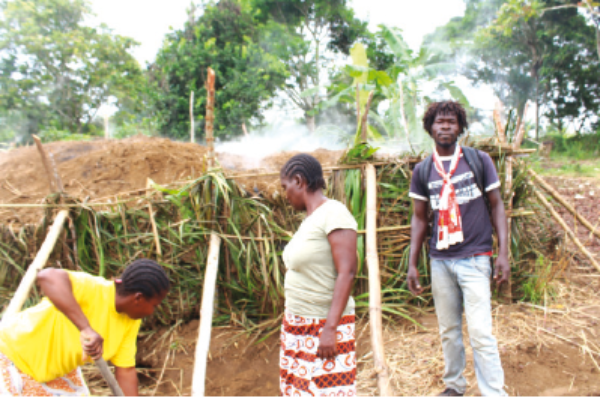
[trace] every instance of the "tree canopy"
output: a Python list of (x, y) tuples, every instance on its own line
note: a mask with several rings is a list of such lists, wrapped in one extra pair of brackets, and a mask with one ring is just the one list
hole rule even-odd
[(2, 111), (19, 115), (22, 121), (19, 133), (28, 135), (50, 125), (76, 133), (87, 132), (101, 105), (111, 102), (118, 106), (120, 101), (137, 95), (137, 89), (142, 73), (137, 62), (129, 52), (137, 43), (129, 38), (113, 34), (105, 25), (91, 27), (85, 24), (85, 19), (91, 16), (90, 6), (83, 0), (13, 0), (2, 3), (3, 18), (0, 22), (0, 107)]
[(190, 19), (182, 30), (177, 30), (168, 35), (163, 46), (149, 70), (151, 95), (161, 131), (164, 135), (176, 138), (190, 137), (189, 101), (191, 90), (196, 94), (193, 109), (197, 121), (196, 126), (196, 136), (204, 136), (204, 120), (206, 101), (206, 90), (204, 86), (208, 66), (212, 67), (216, 74), (215, 136), (232, 137), (242, 133), (242, 124), (261, 119), (265, 104), (271, 100), (276, 90), (283, 85), (288, 74), (284, 64), (264, 48), (260, 40), (264, 32), (263, 25), (256, 20), (251, 10), (234, 0), (222, 0), (216, 4), (207, 5), (202, 15), (195, 18), (194, 9), (190, 10)]

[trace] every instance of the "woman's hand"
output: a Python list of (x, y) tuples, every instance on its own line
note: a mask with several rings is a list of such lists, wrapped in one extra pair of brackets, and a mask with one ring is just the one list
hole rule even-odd
[(336, 338), (337, 330), (334, 328), (324, 328), (322, 332), (320, 337), (319, 346), (317, 352), (317, 357), (325, 360), (334, 360), (337, 354), (336, 345)]
[(80, 337), (84, 353), (89, 356), (93, 359), (96, 360), (101, 358), (103, 353), (103, 338), (95, 331), (89, 326), (81, 330)]

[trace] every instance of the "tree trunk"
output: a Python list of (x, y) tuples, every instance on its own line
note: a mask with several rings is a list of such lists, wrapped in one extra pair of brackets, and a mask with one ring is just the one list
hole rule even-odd
[(596, 24), (596, 32), (597, 48), (597, 52), (599, 60), (600, 60), (600, 25), (598, 24)]
[(315, 116), (309, 116), (306, 114), (305, 113), (305, 117), (308, 130), (312, 133), (314, 132), (316, 128), (315, 123)]
[(539, 92), (539, 78), (537, 73), (536, 72), (535, 79), (535, 100), (536, 106), (535, 127), (535, 131), (536, 141), (540, 142), (539, 141), (539, 109), (540, 103), (538, 94)]

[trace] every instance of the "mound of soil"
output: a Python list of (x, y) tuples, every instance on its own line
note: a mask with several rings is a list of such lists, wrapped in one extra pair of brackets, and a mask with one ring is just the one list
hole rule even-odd
[[(122, 140), (78, 142), (57, 142), (43, 145), (54, 163), (68, 195), (81, 199), (89, 197), (90, 201), (106, 200), (137, 193), (146, 187), (148, 178), (161, 185), (167, 185), (180, 180), (192, 179), (201, 175), (205, 169), (207, 148), (197, 144), (172, 141), (168, 139), (138, 136)], [(0, 154), (0, 203), (41, 203), (50, 192), (48, 177), (36, 147), (28, 146)], [(229, 174), (276, 173), (280, 168), (295, 152), (286, 152), (265, 158), (259, 162), (255, 159), (247, 159), (242, 156), (227, 154), (217, 154), (217, 158)], [(0, 210), (0, 223), (30, 224), (39, 222), (43, 214), (42, 208), (5, 208)], [(278, 175), (258, 178), (247, 177), (240, 180), (246, 189), (275, 192), (279, 185)], [(335, 164), (341, 155), (341, 151), (316, 150), (313, 154), (325, 166)]]

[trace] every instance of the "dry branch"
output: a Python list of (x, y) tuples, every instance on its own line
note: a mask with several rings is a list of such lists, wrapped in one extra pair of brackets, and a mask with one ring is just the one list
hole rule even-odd
[(600, 272), (600, 266), (594, 258), (592, 254), (586, 249), (562, 218), (539, 190), (540, 189), (534, 189), (534, 193), (538, 198), (541, 203), (552, 215), (562, 227), (570, 238), (578, 248), (588, 259), (595, 268)]
[(547, 183), (536, 173), (533, 170), (529, 169), (528, 172), (539, 185), (543, 188), (555, 199), (561, 204), (575, 217), (589, 230), (597, 237), (600, 238), (600, 230), (592, 225), (589, 221), (576, 211), (574, 207), (568, 203), (566, 199), (557, 191), (551, 186)]
[(44, 149), (40, 139), (37, 135), (32, 135), (37, 148), (39, 152), (48, 177), (49, 185), (51, 193), (56, 192), (62, 192), (64, 191), (62, 183), (58, 174), (56, 170)]

